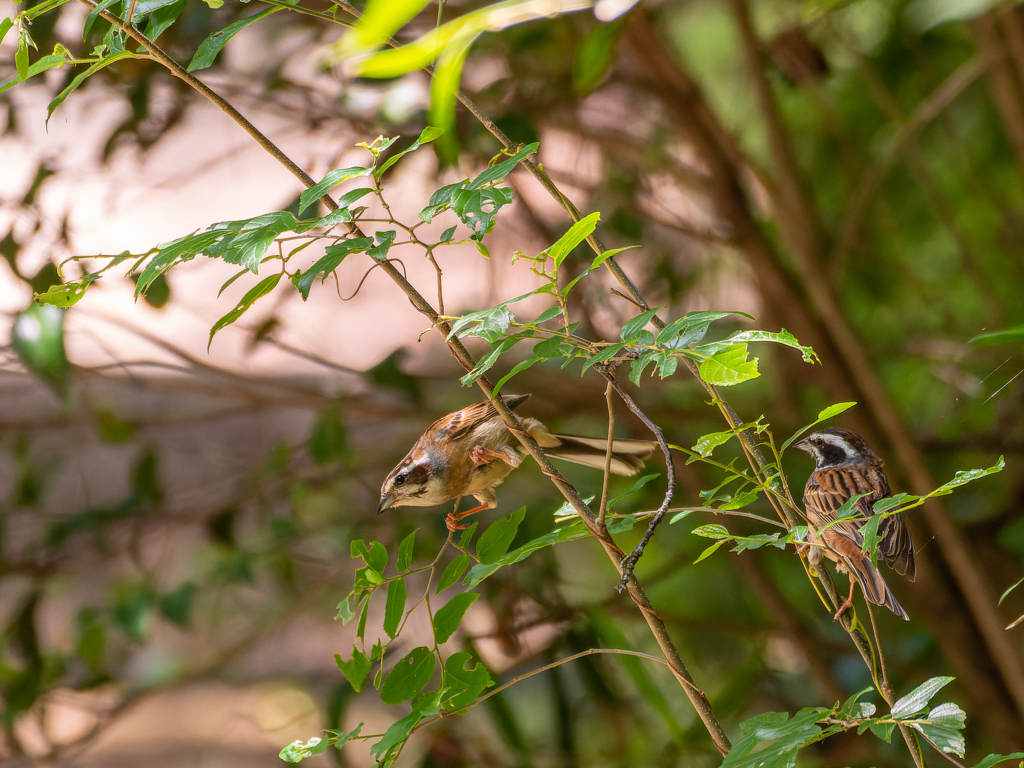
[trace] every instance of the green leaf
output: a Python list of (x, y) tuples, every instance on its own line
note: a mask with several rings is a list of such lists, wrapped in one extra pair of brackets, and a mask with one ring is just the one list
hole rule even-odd
[(443, 708), (453, 711), (471, 705), (483, 690), (492, 685), (493, 681), (482, 663), (478, 663), (468, 652), (459, 651), (446, 658), (444, 667), (445, 673), (444, 677), (445, 693), (442, 699)]
[(88, 285), (102, 276), (97, 273), (84, 275), (80, 280), (63, 284), (56, 284), (51, 286), (44, 293), (34, 293), (33, 297), (36, 302), (43, 305), (49, 305), (60, 309), (64, 309), (77, 303), (85, 295)]
[(572, 352), (574, 347), (566, 343), (560, 337), (552, 337), (536, 344), (532, 351), (534, 355), (542, 359), (549, 359), (563, 356)]
[(493, 523), (480, 537), (476, 547), (478, 558), (481, 564), (490, 564), (495, 562), (507, 552), (519, 528), (525, 517), (526, 507), (521, 507), (506, 518), (502, 518)]
[(356, 24), (338, 41), (336, 55), (343, 58), (359, 56), (378, 49), (391, 38), (393, 34), (419, 13), (427, 3), (427, 0), (368, 0)]
[(181, 627), (190, 627), (192, 601), (197, 589), (196, 585), (190, 581), (186, 581), (173, 590), (161, 596), (158, 601), (158, 606), (162, 614), (171, 622)]
[(473, 23), (474, 13), (469, 13), (460, 20), (461, 26), (440, 53), (435, 64), (431, 85), (431, 97), (428, 119), (431, 124), (438, 126), (448, 133), (446, 140), (439, 143), (443, 155), (453, 155), (457, 146), (454, 117), (455, 113), (455, 104), (464, 64), (470, 48), (483, 30)]
[(429, 682), (435, 667), (435, 658), (431, 650), (425, 646), (421, 646), (414, 649), (395, 665), (385, 679), (380, 690), (380, 700), (394, 706), (410, 699), (422, 690)]
[(434, 691), (425, 691), (413, 699), (410, 714), (390, 726), (379, 742), (373, 745), (370, 750), (371, 754), (377, 756), (377, 763), (381, 766), (388, 766), (392, 763), (397, 751), (408, 737), (412, 730), (423, 718), (434, 714), (438, 711), (442, 692)]
[(621, 331), (620, 337), (623, 342), (636, 342), (640, 337), (641, 332), (649, 324), (651, 320), (663, 307), (658, 307), (644, 312), (628, 321), (623, 327)]
[(533, 321), (532, 325), (539, 325), (562, 315), (561, 307), (555, 306), (547, 309)]
[(386, 261), (389, 250), (394, 241), (396, 234), (396, 230), (388, 230), (384, 231), (378, 231), (373, 235), (378, 244), (366, 251), (367, 255), (379, 261)]
[(207, 68), (213, 63), (217, 55), (227, 42), (243, 29), (258, 20), (268, 16), (282, 9), (281, 7), (273, 7), (239, 20), (212, 34), (201, 43), (188, 66), (186, 71), (193, 72)]
[(442, 244), (450, 242), (457, 228), (457, 225), (454, 225), (444, 230), (438, 242)]
[(438, 593), (454, 585), (461, 577), (470, 563), (469, 555), (461, 554), (454, 558), (445, 569), (440, 578), (435, 592)]
[(616, 534), (631, 530), (634, 526), (636, 521), (635, 515), (629, 514), (619, 519), (613, 519), (608, 522), (607, 526), (609, 533)]
[(338, 603), (335, 618), (335, 620), (341, 619), (343, 625), (352, 620), (356, 615), (350, 606), (349, 599), (347, 598)]
[(639, 386), (642, 375), (647, 366), (652, 362), (654, 362), (659, 353), (651, 351), (642, 353), (638, 358), (632, 361), (630, 368), (629, 380), (635, 385)]
[[(41, 58), (31, 64), (27, 72), (28, 78), (34, 77), (42, 72), (55, 67), (61, 67), (69, 61), (64, 55), (52, 54)], [(0, 86), (0, 94), (21, 82), (23, 82), (21, 75), (18, 73), (15, 77)]]
[(756, 359), (747, 361), (747, 346), (739, 343), (711, 356), (702, 362), (699, 369), (699, 374), (704, 381), (714, 386), (731, 386), (755, 378), (759, 376)]
[(914, 727), (920, 731), (934, 743), (942, 753), (947, 754), (951, 753), (963, 758), (966, 747), (965, 739), (962, 733), (966, 720), (966, 713), (954, 703), (944, 703), (930, 710), (926, 718), (928, 723), (915, 724)]
[(932, 497), (951, 494), (955, 488), (989, 475), (1002, 471), (1005, 467), (1005, 461), (1003, 456), (1000, 456), (996, 464), (986, 469), (965, 470), (956, 472), (954, 479), (948, 482), (939, 488), (931, 492), (927, 497)]
[(724, 511), (728, 511), (742, 509), (755, 501), (760, 493), (760, 488), (754, 488), (743, 493), (738, 494), (726, 503), (723, 504), (718, 508)]
[(472, 542), (475, 533), (479, 525), (479, 521), (474, 521), (469, 527), (463, 530), (458, 543), (458, 547), (463, 550), (467, 549)]
[(370, 546), (366, 546), (363, 540), (353, 540), (350, 546), (351, 557), (355, 558), (357, 557), (362, 558), (366, 565), (379, 573), (383, 573), (386, 568), (388, 559), (388, 554), (385, 547), (382, 543), (375, 541), (371, 541)]
[(614, 59), (616, 41), (624, 25), (625, 17), (610, 23), (596, 25), (577, 46), (574, 58), (572, 75), (574, 89), (580, 94), (588, 94), (595, 89), (604, 76)]
[(661, 477), (660, 473), (655, 472), (643, 476), (636, 480), (630, 488), (623, 492), (609, 499), (607, 504), (609, 510), (619, 501), (637, 492), (651, 482)]
[(348, 661), (343, 661), (340, 654), (335, 654), (335, 659), (338, 667), (355, 692), (359, 692), (364, 681), (371, 670), (372, 664), (369, 658), (357, 647), (353, 646), (352, 660)]
[(736, 436), (737, 432), (733, 430), (711, 433), (702, 436), (692, 448), (693, 451), (704, 458), (710, 456), (715, 448), (727, 442)]
[(493, 229), (494, 219), (500, 209), (512, 202), (513, 194), (511, 190), (503, 187), (493, 187), (482, 189), (455, 189), (452, 195), (451, 208), (470, 231), (472, 240), (480, 241), (482, 237)]
[(748, 317), (745, 313), (733, 312), (702, 311), (689, 313), (665, 326), (658, 334), (656, 338), (656, 343), (671, 349), (680, 349), (703, 338), (712, 322), (733, 315), (742, 315)]
[(468, 314), (455, 321), (452, 325), (452, 329), (448, 336), (449, 339), (462, 331), (468, 336), (478, 336), (493, 344), (499, 340), (506, 332), (510, 324), (516, 319), (504, 303), (488, 309)]
[(417, 215), (420, 219), (430, 224), (434, 216), (443, 209), (450, 205), (451, 198), (455, 190), (461, 188), (468, 180), (451, 184), (441, 188), (432, 193), (428, 205)]
[(123, 51), (113, 54), (91, 65), (86, 71), (79, 74), (50, 102), (47, 112), (47, 122), (57, 107), (61, 105), (71, 93), (75, 90), (89, 77), (109, 65), (126, 58), (139, 58), (136, 54)]
[(1024, 325), (1020, 325), (1009, 329), (979, 335), (971, 338), (970, 343), (980, 347), (985, 347), (1001, 345), (1011, 343), (1018, 343), (1024, 341)]
[(1007, 760), (1015, 760), (1024, 759), (1024, 752), (1017, 752), (1006, 755), (990, 754), (979, 763), (972, 768), (992, 768), (996, 765)]
[(843, 402), (834, 404), (819, 412), (815, 421), (799, 430), (783, 443), (780, 449), (780, 453), (784, 452), (788, 447), (802, 435), (818, 424), (844, 412), (858, 404), (855, 402)]
[(464, 386), (469, 386), (482, 376), (496, 363), (499, 356), (516, 344), (519, 339), (506, 339), (498, 344), (493, 345), (491, 350), (478, 362), (476, 367), (472, 371), (461, 378), (460, 381)]
[(860, 529), (861, 535), (863, 536), (862, 551), (873, 558), (873, 557), (879, 538), (878, 530), (880, 522), (884, 519), (882, 515), (876, 515), (869, 516), (869, 518)]
[(467, 189), (477, 189), (488, 183), (504, 179), (514, 168), (520, 162), (524, 160), (539, 149), (539, 143), (534, 142), (523, 147), (510, 157), (491, 166), (475, 178), (467, 185)]
[(396, 563), (396, 570), (401, 573), (407, 570), (411, 567), (415, 543), (416, 529), (403, 539), (399, 546)]
[(1001, 605), (1004, 599), (1013, 591), (1022, 584), (1024, 584), (1024, 577), (1023, 577), (1015, 583), (1004, 591), (998, 600), (997, 605)]
[(265, 278), (258, 283), (244, 295), (235, 308), (218, 320), (210, 330), (208, 345), (208, 350), (216, 333), (223, 328), (233, 323), (240, 317), (259, 299), (268, 294), (275, 288), (282, 277), (282, 273), (278, 272)]
[(319, 737), (313, 737), (304, 744), (301, 740), (297, 740), (287, 746), (280, 751), (279, 756), (283, 761), (294, 764), (300, 762), (306, 758), (323, 753), (328, 745), (328, 741)]
[(407, 595), (405, 582), (404, 578), (396, 578), (390, 582), (387, 594), (384, 623), (383, 627), (388, 636), (393, 639), (397, 633), (402, 619), (404, 615)]
[(474, 587), (501, 568), (519, 562), (538, 550), (565, 541), (588, 537), (590, 535), (581, 520), (575, 520), (521, 546), (490, 564), (481, 563), (473, 567), (469, 572), (463, 582), (469, 589)]
[(155, 10), (150, 14), (144, 36), (153, 41), (157, 40), (180, 16), (187, 6), (187, 0), (171, 0), (171, 2), (162, 4), (160, 8)]
[(366, 251), (373, 246), (373, 240), (367, 237), (349, 239), (325, 248), (325, 256), (318, 260), (307, 270), (294, 279), (294, 283), (305, 301), (308, 297), (309, 292), (316, 279), (322, 276), (324, 280), (337, 268), (346, 257), (352, 253)]
[(522, 361), (516, 364), (509, 373), (502, 377), (495, 385), (491, 395), (491, 398), (498, 397), (502, 388), (508, 381), (521, 372), (530, 368), (544, 358), (533, 357)]
[(433, 623), (436, 644), (441, 644), (447, 641), (459, 626), (466, 611), (479, 597), (479, 593), (464, 592), (456, 595), (437, 611), (434, 616)]
[(947, 677), (939, 676), (930, 679), (899, 699), (893, 704), (890, 712), (894, 719), (905, 719), (923, 710), (931, 699), (936, 693), (955, 679), (954, 677)]
[(605, 362), (617, 356), (626, 345), (625, 341), (608, 346), (595, 355), (587, 359), (584, 363), (581, 370), (581, 375), (594, 365)]
[(384, 172), (405, 155), (414, 151), (419, 148), (422, 144), (430, 142), (441, 136), (445, 132), (442, 128), (427, 126), (421, 133), (417, 139), (407, 148), (388, 158), (375, 173), (376, 178), (380, 178)]
[(8, 17), (0, 20), (0, 42), (1, 44), (6, 35), (9, 30), (13, 27), (14, 21), (12, 18)]
[[(811, 347), (800, 345), (797, 338), (783, 328), (779, 333), (756, 330), (735, 332), (726, 339), (706, 345), (700, 349), (711, 349), (715, 351), (739, 343), (745, 343), (755, 341), (765, 341), (777, 343), (797, 349), (801, 352), (804, 362), (811, 363), (820, 362)], [(703, 352), (708, 355), (711, 352)]]
[(11, 344), (24, 366), (63, 394), (67, 386), (70, 368), (66, 352), (64, 337), (64, 325), (65, 311), (51, 306), (43, 306), (33, 302), (15, 317), (11, 332)]
[[(299, 215), (331, 189), (346, 180), (353, 178), (371, 175), (373, 169), (364, 167), (349, 167), (329, 171), (322, 180), (312, 187), (302, 191), (299, 201)], [(367, 192), (373, 191), (367, 188)]]
[(326, 408), (319, 416), (314, 424), (307, 443), (307, 450), (314, 463), (322, 466), (344, 458), (348, 452), (346, 429), (341, 417), (341, 412), (337, 404), (333, 403)]
[[(772, 712), (764, 713), (741, 723), (741, 728), (745, 736), (734, 744), (722, 764), (722, 768), (791, 768), (796, 765), (798, 750), (818, 739), (822, 729), (815, 723), (831, 714), (829, 709), (819, 708), (803, 708), (790, 719), (787, 712)], [(755, 752), (759, 746), (763, 748)]]
[(289, 211), (277, 211), (245, 220), (221, 222), (212, 225), (209, 229), (210, 233), (218, 235), (216, 241), (201, 249), (208, 257), (220, 257), (228, 263), (242, 265), (257, 274), (259, 265), (275, 239), (284, 232), (293, 231), (297, 226), (297, 221)]
[(28, 39), (26, 35), (19, 35), (17, 49), (15, 55), (15, 62), (16, 70), (21, 81), (24, 82), (28, 79), (29, 64)]
[(547, 255), (552, 258), (556, 273), (567, 256), (588, 237), (595, 231), (597, 224), (600, 219), (600, 214), (595, 212), (576, 222), (562, 237), (546, 250)]
[(223, 232), (213, 231), (205, 231), (200, 233), (189, 235), (159, 246), (155, 255), (149, 260), (136, 284), (135, 295), (136, 300), (142, 294), (159, 275), (163, 274), (177, 263), (182, 263), (192, 259), (207, 247), (212, 245), (223, 236)]

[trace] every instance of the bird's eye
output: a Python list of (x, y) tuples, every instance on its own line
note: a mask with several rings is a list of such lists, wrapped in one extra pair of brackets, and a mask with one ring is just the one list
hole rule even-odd
[(405, 481), (406, 481), (407, 477), (406, 473), (403, 473), (396, 476), (394, 482), (395, 486), (400, 486), (404, 485)]

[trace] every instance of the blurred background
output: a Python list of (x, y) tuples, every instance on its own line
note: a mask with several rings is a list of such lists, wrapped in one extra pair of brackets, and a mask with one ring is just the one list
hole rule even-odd
[[(408, 710), (382, 705), (373, 690), (354, 694), (332, 657), (351, 648), (353, 629), (332, 620), (352, 581), (349, 541), (365, 537), (393, 546), (417, 528), (416, 561), (430, 562), (446, 536), (441, 510), (374, 512), (382, 480), (434, 418), (479, 399), (441, 343), (386, 276), (353, 257), (308, 299), (281, 291), (207, 344), (210, 326), (248, 290), (243, 279), (216, 295), (234, 269), (202, 258), (177, 269), (134, 302), (132, 281), (114, 269), (64, 314), (30, 305), (67, 257), (143, 251), (209, 224), (294, 207), (301, 186), (223, 115), (157, 66), (134, 60), (103, 69), (46, 119), (46, 106), (77, 72), (67, 67), (0, 93), (0, 716), (0, 756), (9, 766), (278, 765), (280, 747), (329, 727), (379, 732)], [(702, 308), (748, 312), (764, 330), (790, 329), (822, 359), (810, 367), (792, 349), (758, 347), (762, 377), (724, 392), (745, 421), (764, 415), (780, 442), (832, 402), (858, 401), (837, 423), (858, 430), (885, 459), (893, 489), (920, 493), (1005, 454), (1007, 469), (909, 515), (919, 557), (918, 581), (888, 580), (912, 621), (879, 616), (889, 672), (899, 694), (938, 674), (958, 678), (943, 694), (967, 710), (968, 764), (993, 751), (1024, 750), (1024, 628), (1003, 629), (1024, 612), (1024, 587), (997, 601), (1021, 577), (1024, 354), (1024, 11), (1016, 3), (864, 0), (677, 0), (643, 3), (607, 25), (585, 12), (484, 35), (469, 54), (462, 87), (514, 142), (540, 141), (543, 167), (582, 212), (599, 211), (606, 246), (643, 245), (622, 255), (621, 265), (666, 319)], [(725, 552), (691, 565), (709, 542), (688, 532), (706, 520), (695, 515), (660, 529), (637, 571), (696, 679), (735, 739), (740, 721), (760, 712), (831, 704), (871, 685), (853, 646), (817, 599), (792, 551)], [(519, 684), (470, 712), (417, 733), (399, 764), (433, 766), (717, 765), (720, 760), (675, 682), (661, 669), (590, 656)], [(411, 140), (425, 126), (430, 81), (424, 72), (384, 81), (354, 79), (319, 62), (343, 28), (315, 17), (280, 12), (245, 28), (202, 76), (312, 176), (369, 159), (356, 145), (382, 134)], [(633, 604), (613, 590), (618, 576), (597, 545), (585, 539), (545, 550), (489, 579), (450, 648), (473, 650), (500, 681), (595, 645), (658, 652)], [(439, 252), (448, 315), (481, 309), (538, 285), (515, 251), (538, 253), (572, 223), (565, 212), (522, 168), (509, 177), (516, 201), (498, 215), (487, 261), (470, 246)], [(538, 364), (506, 390), (534, 394), (521, 410), (557, 431), (605, 435), (604, 386), (594, 374)], [(501, 145), (460, 108), (457, 161), (442, 164), (430, 147), (404, 159), (384, 187), (396, 216), (412, 220), (435, 188), (478, 173)], [(686, 446), (725, 426), (697, 383), (682, 373), (629, 390), (672, 442)], [(586, 337), (611, 340), (636, 309), (615, 293), (612, 278), (598, 272), (573, 292), (571, 310)], [(548, 531), (562, 498), (530, 462), (504, 484), (498, 514), (529, 507), (517, 544)], [(209, 36), (259, 5), (194, 1), (159, 41), (181, 63)], [(906, 765), (903, 747), (849, 734), (804, 751), (801, 765)], [(91, 51), (106, 31), (102, 23), (81, 41), (86, 6), (70, 2), (32, 24), (39, 50)], [(695, 505), (723, 476), (680, 460), (677, 505)], [(364, 765), (373, 760), (362, 742), (310, 760), (310, 765)], [(410, 251), (403, 266), (426, 297), (434, 297), (434, 268)], [(621, 511), (655, 509), (663, 492), (657, 481), (622, 503)], [(600, 492), (600, 473), (563, 468), (585, 496)], [(14, 78), (15, 35), (0, 43), (0, 81)], [(411, 41), (438, 21), (432, 4), (399, 37)], [(796, 490), (812, 469), (800, 455), (785, 466)], [(644, 427), (620, 408), (619, 433), (644, 438)], [(446, 2), (445, 20), (485, 4)], [(402, 637), (411, 646), (431, 632), (426, 621)], [(750, 521), (726, 521), (734, 533), (764, 533)], [(709, 339), (746, 325), (722, 321)], [(581, 272), (593, 258), (580, 250), (572, 267)]]

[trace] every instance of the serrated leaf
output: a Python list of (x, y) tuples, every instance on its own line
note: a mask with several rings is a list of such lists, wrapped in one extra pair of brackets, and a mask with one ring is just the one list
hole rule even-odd
[(631, 362), (629, 378), (630, 382), (637, 386), (639, 386), (642, 375), (647, 366), (654, 361), (658, 354), (657, 352), (644, 352), (636, 359)]
[(473, 588), (501, 568), (519, 562), (538, 550), (562, 542), (586, 537), (590, 535), (581, 520), (576, 520), (569, 524), (562, 526), (515, 549), (492, 563), (487, 564), (481, 563), (474, 566), (469, 572), (463, 582), (468, 588)]
[(457, 225), (454, 225), (444, 230), (439, 240), (440, 243), (447, 243), (451, 241), (454, 234), (457, 228)]
[[(417, 215), (420, 219), (428, 223), (432, 222), (434, 216), (444, 208), (450, 206), (451, 199), (455, 190), (461, 188), (465, 185), (467, 180), (444, 186), (432, 193), (428, 205)], [(454, 233), (454, 226), (452, 230)]]
[(435, 659), (431, 650), (423, 645), (414, 649), (396, 664), (384, 680), (380, 690), (380, 698), (384, 703), (392, 705), (399, 704), (412, 698), (422, 690), (429, 682), (435, 668)]
[(524, 160), (531, 154), (537, 151), (540, 143), (534, 142), (522, 148), (509, 158), (493, 165), (473, 179), (467, 186), (468, 189), (477, 189), (486, 184), (503, 179), (511, 172), (518, 163)]
[(953, 489), (989, 475), (1002, 471), (1005, 467), (1005, 461), (1003, 456), (1000, 456), (996, 464), (986, 469), (982, 469), (964, 470), (956, 472), (954, 479), (927, 495), (930, 497), (952, 494)]
[(733, 315), (744, 313), (703, 311), (689, 313), (665, 326), (658, 334), (656, 338), (656, 343), (671, 349), (679, 349), (701, 340), (712, 322), (719, 319)]
[(519, 339), (506, 339), (492, 346), (492, 349), (482, 358), (478, 361), (477, 365), (471, 372), (460, 378), (460, 382), (465, 386), (469, 386), (486, 373), (497, 361), (501, 354), (502, 354), (516, 344)]
[(396, 570), (401, 573), (407, 570), (411, 567), (415, 543), (416, 529), (403, 539), (399, 546), (396, 562)]
[(581, 375), (594, 365), (605, 362), (613, 358), (626, 346), (625, 341), (608, 346), (595, 355), (587, 359), (584, 363), (581, 370)]
[(340, 654), (335, 654), (335, 659), (338, 667), (355, 692), (359, 692), (364, 681), (371, 670), (372, 664), (369, 658), (355, 646), (353, 646), (352, 660), (347, 661), (343, 661)]
[(927, 714), (928, 723), (918, 723), (913, 726), (931, 740), (940, 751), (945, 754), (954, 754), (962, 758), (966, 749), (966, 745), (962, 730), (965, 726), (966, 714), (956, 705), (952, 703), (946, 703), (934, 708)]
[(699, 526), (691, 531), (692, 534), (707, 538), (716, 539), (727, 539), (731, 538), (731, 534), (724, 526), (717, 524), (708, 524)]
[(293, 231), (297, 226), (297, 221), (289, 211), (277, 211), (245, 220), (214, 223), (208, 230), (219, 237), (201, 250), (209, 257), (219, 257), (228, 263), (241, 265), (256, 273), (263, 258), (276, 238), (284, 232)]
[(476, 548), (479, 561), (485, 565), (493, 563), (505, 555), (525, 517), (526, 507), (522, 507), (505, 518), (501, 518), (493, 523), (479, 538)]
[(375, 173), (376, 178), (380, 178), (387, 169), (388, 169), (404, 156), (418, 149), (422, 144), (430, 142), (438, 138), (444, 133), (444, 129), (427, 125), (423, 130), (417, 139), (407, 148), (388, 158)]
[[(301, 192), (299, 200), (299, 215), (335, 186), (349, 179), (370, 175), (374, 169), (365, 167), (349, 167), (329, 171), (320, 182)], [(366, 189), (365, 195), (372, 190)]]
[(214, 324), (210, 331), (208, 345), (208, 350), (216, 333), (228, 325), (232, 324), (240, 317), (259, 299), (273, 291), (282, 277), (282, 273), (278, 272), (262, 280), (246, 293), (233, 310), (222, 317)]
[(322, 276), (324, 280), (336, 269), (347, 256), (353, 253), (367, 250), (373, 246), (373, 240), (367, 236), (343, 241), (327, 247), (325, 251), (325, 255), (299, 276), (294, 282), (304, 300), (308, 298), (309, 292), (315, 280)]
[(392, 640), (396, 636), (404, 614), (407, 595), (405, 582), (404, 578), (396, 578), (390, 582), (387, 594), (383, 629)]
[(639, 337), (642, 330), (649, 324), (652, 319), (663, 307), (658, 307), (644, 312), (633, 318), (625, 323), (621, 330), (620, 339), (624, 342), (635, 342)]
[(479, 597), (479, 593), (464, 592), (456, 595), (437, 611), (434, 616), (433, 622), (435, 641), (439, 644), (446, 642), (459, 626), (466, 611)]
[(511, 190), (501, 187), (493, 187), (483, 189), (459, 188), (453, 191), (450, 205), (452, 209), (471, 233), (470, 238), (478, 242), (493, 228), (494, 218), (500, 209), (512, 202), (513, 194)]
[(944, 676), (938, 676), (930, 679), (899, 699), (893, 704), (890, 712), (894, 719), (904, 719), (923, 710), (931, 699), (936, 693), (955, 679), (954, 677)]
[(438, 593), (454, 585), (461, 577), (470, 563), (469, 555), (461, 554), (454, 558), (445, 569), (440, 578), (435, 592)]
[(714, 386), (732, 386), (759, 376), (756, 358), (752, 360), (747, 361), (747, 345), (739, 344), (728, 348), (708, 358), (701, 363), (699, 371), (702, 380)]

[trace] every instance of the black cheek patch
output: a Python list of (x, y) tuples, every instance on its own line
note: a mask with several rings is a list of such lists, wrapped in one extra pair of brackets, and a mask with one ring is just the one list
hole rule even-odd
[(847, 459), (847, 454), (844, 449), (831, 443), (823, 443), (818, 446), (824, 461), (824, 466), (834, 466), (842, 464)]
[(423, 465), (416, 465), (408, 472), (405, 483), (417, 486), (425, 484), (429, 476), (429, 471), (427, 467)]

